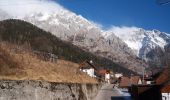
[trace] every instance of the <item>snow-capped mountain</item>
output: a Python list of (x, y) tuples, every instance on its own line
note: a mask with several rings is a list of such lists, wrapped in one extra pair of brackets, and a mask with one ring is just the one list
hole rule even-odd
[(141, 70), (141, 67), (135, 67), (137, 66), (141, 66), (141, 61), (137, 61), (135, 56), (134, 55), (132, 50), (120, 39), (115, 36), (109, 41), (105, 39), (102, 35), (103, 34), (108, 32), (103, 31), (93, 23), (89, 21), (81, 16), (64, 9), (65, 10), (61, 10), (61, 13), (35, 13), (30, 16), (25, 16), (23, 19), (34, 24), (39, 27), (54, 34), (56, 36), (63, 40), (71, 42), (76, 45), (80, 47), (97, 55), (105, 57), (110, 59), (114, 61), (115, 62), (122, 64), (120, 65), (126, 66), (130, 69), (137, 71)]
[[(11, 7), (0, 6), (0, 10), (1, 9), (10, 16), (9, 18), (21, 19), (29, 22), (45, 30), (50, 32), (61, 39), (72, 43), (78, 46), (87, 51), (91, 52), (96, 55), (105, 57), (127, 68), (137, 72), (140, 73), (142, 69), (143, 65), (141, 60), (137, 58), (133, 51), (127, 43), (123, 40), (114, 34), (114, 31), (104, 31), (94, 23), (86, 19), (80, 15), (78, 15), (64, 8), (55, 2), (47, 0), (5, 0), (5, 4), (6, 3)], [(11, 9), (15, 9), (17, 8), (16, 12), (14, 13)], [(6, 18), (0, 16), (1, 20)], [(19, 2), (17, 1), (22, 1), (18, 4), (14, 3)], [(107, 38), (104, 37), (107, 35)], [(12, 6), (9, 5), (11, 4)], [(23, 4), (25, 5), (20, 5)], [(2, 2), (3, 0), (0, 3)]]
[[(137, 56), (146, 60), (147, 61), (154, 60), (154, 58), (155, 57), (158, 55), (153, 52), (155, 48), (157, 52), (158, 51), (158, 47), (160, 52), (164, 52), (164, 46), (168, 44), (170, 41), (170, 35), (168, 33), (157, 31), (159, 30), (145, 30), (141, 28), (131, 27), (114, 27), (110, 30), (110, 34), (104, 34), (105, 37), (108, 41), (111, 37), (112, 39), (112, 34), (116, 35), (118, 37), (126, 43), (134, 52)], [(155, 56), (153, 58), (153, 53), (154, 55)]]

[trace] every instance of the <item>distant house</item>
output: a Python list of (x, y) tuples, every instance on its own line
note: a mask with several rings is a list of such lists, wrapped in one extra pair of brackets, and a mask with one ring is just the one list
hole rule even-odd
[(141, 85), (142, 84), (142, 80), (140, 76), (131, 76), (130, 81), (132, 86), (133, 85)]
[(82, 71), (88, 74), (89, 76), (94, 77), (95, 77), (94, 70), (94, 68), (88, 67), (84, 67), (80, 69)]
[(106, 69), (99, 69), (101, 70), (97, 70), (99, 71), (97, 72), (100, 77), (104, 77), (107, 71)]
[(122, 76), (124, 77), (120, 77), (119, 80), (119, 87), (122, 88), (129, 88), (131, 85), (130, 78), (128, 77)]
[(150, 85), (155, 84), (155, 82), (154, 78), (150, 76), (147, 76), (143, 79), (145, 80), (145, 84)]
[(133, 85), (130, 87), (129, 88), (130, 91), (133, 99), (136, 100), (170, 100), (170, 79), (169, 77), (170, 73), (170, 69), (168, 68), (164, 68), (163, 70), (161, 69), (157, 70), (157, 69), (152, 72), (151, 74), (146, 77), (145, 78), (146, 83), (141, 85)]
[(117, 79), (123, 76), (123, 74), (121, 73), (115, 73), (115, 78), (117, 78)]
[(130, 81), (131, 86), (128, 87), (129, 92), (130, 91), (132, 99), (135, 100), (161, 100), (160, 88), (159, 87), (161, 86), (154, 84), (147, 84), (147, 82), (145, 79), (144, 82), (140, 76), (131, 76)]
[(105, 69), (100, 69), (102, 70), (98, 70), (97, 74), (102, 78), (104, 78), (105, 82), (110, 83), (111, 79), (110, 71)]
[(161, 93), (166, 93), (170, 94), (170, 83), (169, 81), (166, 85), (161, 88)]
[(105, 74), (105, 81), (110, 84), (110, 83), (111, 79), (110, 81), (111, 77), (110, 72), (108, 69)]
[(159, 74), (159, 75), (156, 79), (156, 83), (157, 85), (161, 85), (160, 91), (161, 91), (162, 96), (162, 100), (170, 100), (170, 69), (168, 68), (164, 68), (164, 70), (157, 74)]
[(170, 100), (170, 83), (169, 81), (166, 85), (161, 88), (162, 100)]
[[(129, 90), (131, 94), (132, 100), (162, 100), (161, 94), (160, 91), (160, 86), (158, 85), (148, 85), (144, 84), (146, 85), (132, 85), (129, 89)], [(165, 99), (168, 100), (170, 99)]]
[(92, 77), (96, 77), (95, 72), (96, 71), (97, 71), (96, 67), (93, 65), (92, 61), (86, 61), (82, 63), (82, 65), (81, 63), (79, 68), (80, 70), (81, 71)]
[(130, 78), (128, 77), (122, 76), (124, 77), (120, 77), (120, 80), (119, 87), (124, 88), (128, 88), (132, 86), (130, 85), (142, 85), (142, 80), (140, 76), (131, 76)]

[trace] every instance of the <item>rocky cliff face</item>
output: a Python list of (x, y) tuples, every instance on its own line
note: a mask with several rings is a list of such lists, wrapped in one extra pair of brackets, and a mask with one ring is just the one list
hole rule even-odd
[(133, 27), (118, 27), (114, 26), (110, 31), (110, 34), (108, 34), (104, 37), (108, 40), (113, 37), (112, 36), (112, 35), (116, 35), (118, 37), (128, 45), (139, 58), (143, 59), (147, 62), (148, 62), (152, 65), (154, 64), (155, 68), (156, 66), (158, 67), (162, 66), (161, 59), (162, 61), (163, 54), (165, 50), (164, 51), (164, 46), (168, 44), (170, 40), (170, 35), (168, 33), (157, 31), (159, 30), (146, 30), (141, 28)]
[(58, 83), (53, 83), (38, 81), (2, 81), (1, 79), (0, 84), (0, 100), (92, 100), (96, 95), (100, 87), (100, 85), (96, 84), (80, 84)]
[(130, 47), (137, 56), (141, 58), (147, 59), (146, 54), (147, 56), (147, 53), (156, 48), (159, 47), (163, 49), (166, 44), (170, 41), (170, 35), (168, 33), (157, 31), (159, 30), (146, 30), (141, 28), (133, 27), (114, 27), (111, 29), (112, 34), (111, 35), (111, 32), (109, 35), (105, 36), (108, 40), (108, 38), (112, 38), (112, 35), (113, 34), (114, 34), (118, 37), (128, 45), (128, 47)]

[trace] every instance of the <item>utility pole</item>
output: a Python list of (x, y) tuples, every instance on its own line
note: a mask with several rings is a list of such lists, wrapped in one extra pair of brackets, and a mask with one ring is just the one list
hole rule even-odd
[(73, 39), (73, 45), (75, 42), (77, 33), (75, 32)]
[(142, 56), (142, 65), (143, 69), (142, 73), (143, 75), (142, 84), (144, 84), (145, 71), (145, 68), (143, 62), (144, 64), (144, 56)]
[(144, 84), (145, 72), (145, 67), (143, 67), (143, 84)]

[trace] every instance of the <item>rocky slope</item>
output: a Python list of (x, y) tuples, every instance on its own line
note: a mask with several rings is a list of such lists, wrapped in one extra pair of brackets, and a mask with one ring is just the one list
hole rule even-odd
[(117, 36), (127, 44), (134, 52), (137, 56), (152, 64), (155, 63), (157, 63), (156, 67), (157, 66), (161, 66), (161, 59), (165, 50), (164, 51), (164, 46), (168, 44), (170, 40), (170, 35), (168, 33), (157, 31), (159, 30), (152, 30), (152, 31), (134, 27), (113, 27), (110, 31), (111, 34), (106, 34), (108, 35), (104, 37), (109, 40), (112, 36), (113, 34)]

